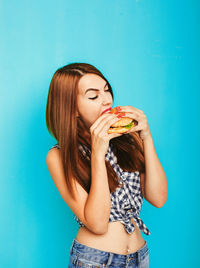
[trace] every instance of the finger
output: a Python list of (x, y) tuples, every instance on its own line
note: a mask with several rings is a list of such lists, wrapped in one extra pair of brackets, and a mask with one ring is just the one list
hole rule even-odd
[(114, 117), (107, 120), (108, 121), (102, 122), (104, 123), (100, 126), (99, 127), (99, 133), (103, 132), (103, 134), (107, 134), (107, 132), (111, 125), (120, 120), (115, 114)]
[(126, 112), (128, 114), (129, 113), (139, 117), (139, 116), (143, 115), (142, 114), (139, 109), (136, 108), (131, 106), (120, 106), (121, 108), (120, 112)]
[(108, 134), (110, 140), (111, 139), (112, 139), (120, 136), (124, 134), (125, 133), (111, 133), (113, 134)]
[(136, 119), (134, 120), (139, 121), (141, 117), (141, 115), (136, 114), (138, 113), (128, 112), (121, 112), (120, 111), (119, 116), (124, 117), (128, 117), (132, 119)]
[(94, 132), (94, 128), (95, 129), (102, 124), (102, 122), (109, 120), (110, 118), (114, 118), (115, 116), (116, 115), (112, 114), (105, 113), (99, 117), (90, 128), (91, 133), (93, 130)]

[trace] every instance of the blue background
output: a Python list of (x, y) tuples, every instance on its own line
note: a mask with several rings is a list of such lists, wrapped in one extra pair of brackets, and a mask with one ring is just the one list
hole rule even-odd
[(79, 226), (73, 219), (73, 214), (58, 192), (51, 178), (46, 165), (46, 153), (56, 142), (48, 133), (45, 120), (45, 112), (49, 83), (56, 69), (71, 62), (86, 62), (94, 65), (102, 71), (112, 85), (114, 93), (114, 105), (131, 105), (144, 111), (147, 116), (157, 154), (166, 173), (168, 181), (168, 200), (162, 208), (156, 208), (145, 200), (140, 215), (151, 232), (150, 237), (142, 233), (150, 249), (150, 268), (181, 267), (196, 267), (198, 262), (199, 238), (199, 123), (198, 109), (199, 93), (199, 23), (199, 1), (132, 0), (70, 1), (63, 0), (51, 1), (5, 1), (0, 1), (0, 77), (1, 135), (0, 144), (1, 148), (0, 205), (1, 218), (0, 223), (0, 268), (20, 268), (67, 267), (71, 243), (77, 232)]

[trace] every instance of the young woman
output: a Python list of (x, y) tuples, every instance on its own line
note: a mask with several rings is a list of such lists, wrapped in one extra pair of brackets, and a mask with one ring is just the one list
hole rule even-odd
[[(109, 109), (113, 108), (113, 91), (108, 81), (99, 70), (90, 64), (82, 63), (71, 63), (57, 70), (51, 81), (49, 90), (46, 111), (46, 121), (48, 130), (58, 143), (49, 150), (46, 159), (47, 167), (54, 182), (63, 199), (71, 209), (80, 227), (76, 236), (73, 240), (70, 250), (69, 267), (140, 267), (145, 268), (149, 267), (149, 251), (146, 240), (141, 236), (141, 230), (145, 235), (150, 235), (150, 231), (139, 216), (140, 209), (144, 198), (157, 208), (163, 206), (167, 198), (167, 182), (165, 173), (161, 165), (156, 153), (146, 116), (143, 111), (131, 106), (124, 106), (118, 107), (119, 114), (109, 113)], [(118, 121), (121, 116), (127, 116), (136, 120), (138, 124), (125, 133), (116, 133), (108, 134), (108, 130), (112, 124)]]

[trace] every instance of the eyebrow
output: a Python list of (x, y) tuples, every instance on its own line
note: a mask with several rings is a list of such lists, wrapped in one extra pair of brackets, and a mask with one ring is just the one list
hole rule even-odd
[[(91, 88), (90, 88), (86, 90), (85, 93), (85, 94), (89, 91), (99, 91), (99, 89)], [(105, 88), (108, 84), (108, 82), (107, 82), (104, 87)]]

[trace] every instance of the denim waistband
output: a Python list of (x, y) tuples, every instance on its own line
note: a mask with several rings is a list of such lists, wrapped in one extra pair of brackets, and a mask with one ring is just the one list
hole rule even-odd
[(92, 262), (97, 263), (105, 264), (107, 266), (111, 264), (112, 263), (117, 263), (122, 265), (125, 264), (131, 260), (135, 260), (136, 262), (141, 260), (148, 250), (147, 240), (146, 242), (145, 240), (145, 245), (141, 248), (135, 252), (126, 255), (124, 254), (120, 254), (107, 251), (105, 251), (90, 247), (80, 243), (76, 238), (74, 238), (70, 249), (70, 254), (73, 254), (75, 257), (85, 259)]

